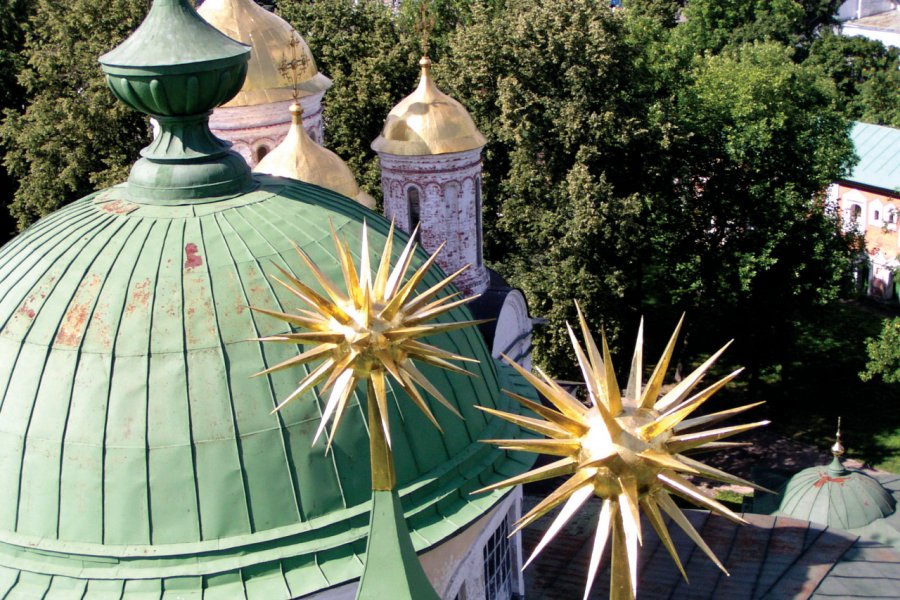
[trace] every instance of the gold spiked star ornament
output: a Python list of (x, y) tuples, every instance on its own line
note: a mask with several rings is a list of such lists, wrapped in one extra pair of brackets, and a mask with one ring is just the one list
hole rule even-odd
[(289, 271), (276, 265), (284, 278), (272, 278), (309, 307), (288, 313), (253, 307), (257, 311), (308, 331), (281, 334), (258, 339), (263, 342), (295, 344), (307, 348), (298, 355), (257, 374), (264, 375), (321, 360), (299, 383), (297, 388), (276, 407), (276, 411), (321, 384), (320, 393), (328, 396), (313, 443), (317, 441), (329, 420), (333, 421), (328, 441), (330, 446), (346, 409), (349, 398), (360, 382), (366, 381), (372, 455), (373, 489), (390, 490), (395, 486), (385, 378), (390, 375), (436, 427), (440, 427), (419, 388), (424, 390), (455, 415), (460, 416), (456, 409), (416, 366), (415, 360), (467, 376), (473, 374), (449, 361), (478, 362), (423, 342), (420, 338), (477, 324), (482, 321), (427, 323), (474, 298), (459, 298), (459, 292), (438, 297), (442, 291), (466, 266), (418, 294), (413, 294), (435, 261), (443, 244), (404, 281), (413, 261), (416, 245), (414, 231), (392, 269), (391, 264), (394, 230), (392, 223), (375, 275), (371, 274), (368, 229), (364, 222), (358, 272), (347, 243), (331, 228), (344, 280), (344, 291), (327, 278), (302, 249), (294, 247), (325, 294), (320, 293), (303, 283)]
[(686, 418), (741, 372), (736, 371), (696, 393), (694, 389), (728, 344), (665, 394), (660, 393), (681, 325), (680, 321), (646, 386), (642, 381), (643, 322), (639, 330), (628, 382), (623, 394), (618, 385), (604, 334), (598, 349), (579, 307), (578, 313), (586, 350), (582, 348), (571, 326), (568, 330), (585, 383), (589, 400), (587, 407), (538, 368), (535, 376), (507, 358), (509, 363), (553, 405), (555, 409), (506, 392), (538, 416), (530, 417), (479, 407), (487, 412), (542, 435), (545, 439), (485, 440), (502, 448), (558, 456), (559, 460), (485, 488), (478, 492), (566, 475), (571, 477), (518, 521), (513, 534), (562, 504), (562, 508), (526, 563), (526, 567), (546, 546), (593, 494), (602, 499), (585, 590), (586, 599), (595, 579), (602, 554), (611, 537), (611, 598), (633, 598), (637, 588), (637, 556), (642, 537), (640, 514), (642, 510), (686, 580), (687, 578), (661, 514), (666, 513), (723, 571), (727, 571), (673, 501), (673, 494), (739, 523), (745, 523), (737, 514), (707, 496), (684, 475), (702, 476), (721, 481), (768, 490), (687, 457), (687, 453), (733, 445), (719, 440), (769, 423), (765, 421), (709, 430), (700, 429), (762, 404), (757, 403), (694, 418)]

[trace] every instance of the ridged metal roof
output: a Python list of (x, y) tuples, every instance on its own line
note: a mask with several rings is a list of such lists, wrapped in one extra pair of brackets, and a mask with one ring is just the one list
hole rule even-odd
[[(281, 373), (254, 379), (250, 375), (296, 354), (294, 348), (245, 341), (286, 331), (282, 323), (246, 307), (294, 308), (298, 302), (269, 280), (275, 262), (289, 267), (308, 284), (317, 287), (290, 245), (297, 242), (333, 280), (341, 279), (329, 232), (329, 222), (358, 249), (363, 219), (368, 219), (372, 249), (381, 249), (389, 222), (339, 195), (317, 187), (261, 175), (257, 190), (227, 200), (171, 206), (132, 203), (123, 186), (87, 197), (47, 217), (0, 249), (0, 598), (12, 586), (15, 597), (83, 597), (99, 597), (161, 597), (176, 590), (212, 597), (287, 598), (342, 583), (361, 574), (370, 494), (367, 430), (358, 400), (348, 411), (330, 454), (310, 442), (320, 419), (320, 400), (310, 395), (273, 415), (272, 408), (293, 389), (302, 373)], [(529, 461), (479, 443), (478, 439), (516, 436), (519, 432), (473, 408), (476, 403), (513, 411), (500, 386), (530, 395), (534, 392), (493, 362), (478, 331), (466, 328), (431, 338), (432, 343), (480, 360), (475, 380), (423, 366), (428, 376), (465, 417), (463, 422), (435, 402), (431, 407), (445, 431), (442, 436), (400, 392), (392, 406), (397, 480), (418, 549), (439, 543), (489, 510), (503, 494), (470, 497), (467, 492), (525, 469)], [(462, 307), (446, 316), (450, 321), (471, 318)], [(432, 286), (442, 274), (436, 268), (421, 285)]]
[(894, 192), (900, 192), (900, 129), (859, 122), (855, 122), (851, 132), (851, 136), (859, 161), (845, 181), (857, 183)]

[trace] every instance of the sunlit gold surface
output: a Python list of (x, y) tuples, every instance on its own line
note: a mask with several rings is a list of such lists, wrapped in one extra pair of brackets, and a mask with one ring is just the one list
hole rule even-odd
[(287, 177), (317, 185), (331, 190), (353, 199), (369, 208), (375, 208), (374, 198), (360, 190), (352, 173), (344, 161), (334, 153), (313, 141), (305, 131), (302, 124), (302, 109), (299, 104), (292, 104), (290, 110), (292, 117), (292, 124), (285, 139), (259, 162), (253, 170), (255, 172)]
[(278, 267), (285, 279), (273, 278), (310, 307), (290, 314), (259, 308), (253, 309), (309, 331), (266, 337), (259, 341), (300, 345), (307, 347), (299, 355), (257, 374), (261, 375), (295, 367), (314, 361), (321, 361), (275, 410), (279, 409), (321, 383), (320, 395), (330, 391), (314, 441), (318, 440), (329, 420), (334, 419), (328, 441), (329, 447), (340, 424), (350, 396), (360, 381), (367, 381), (369, 421), (381, 425), (370, 431), (373, 489), (389, 490), (395, 486), (385, 380), (389, 374), (435, 426), (440, 427), (419, 389), (423, 389), (454, 414), (460, 414), (417, 367), (414, 360), (469, 376), (470, 372), (449, 361), (478, 362), (422, 342), (419, 338), (478, 324), (474, 321), (431, 324), (426, 323), (471, 300), (455, 294), (437, 297), (465, 267), (414, 297), (413, 293), (433, 264), (443, 245), (404, 281), (414, 256), (415, 235), (411, 236), (394, 266), (390, 266), (394, 231), (392, 224), (375, 276), (371, 273), (367, 229), (364, 224), (358, 272), (346, 242), (333, 232), (334, 242), (338, 252), (346, 291), (342, 291), (319, 270), (300, 248), (297, 252), (323, 290), (324, 296), (308, 287), (287, 270)]
[(554, 462), (479, 491), (483, 491), (569, 474), (570, 478), (517, 522), (516, 532), (562, 504), (562, 509), (526, 563), (530, 563), (593, 494), (603, 499), (585, 590), (586, 599), (596, 576), (602, 553), (611, 537), (611, 598), (633, 598), (637, 585), (637, 552), (642, 536), (639, 513), (642, 509), (683, 575), (687, 578), (661, 514), (666, 513), (710, 558), (722, 571), (726, 570), (672, 500), (672, 493), (741, 524), (745, 521), (722, 504), (706, 496), (683, 475), (696, 475), (761, 489), (750, 483), (682, 455), (724, 438), (769, 423), (765, 421), (713, 430), (699, 430), (701, 426), (716, 422), (757, 405), (749, 405), (693, 419), (686, 418), (741, 371), (734, 372), (695, 394), (694, 389), (725, 348), (725, 346), (665, 394), (660, 394), (665, 373), (673, 353), (680, 323), (646, 385), (642, 384), (642, 325), (639, 331), (626, 390), (620, 392), (604, 335), (598, 348), (579, 309), (580, 326), (587, 347), (585, 352), (570, 326), (569, 333), (586, 385), (591, 406), (585, 406), (540, 370), (536, 376), (508, 360), (557, 410), (509, 394), (541, 418), (530, 418), (486, 408), (482, 410), (546, 436), (536, 440), (487, 440), (505, 449), (526, 451), (562, 457)]
[(292, 83), (278, 69), (286, 58), (285, 53), (294, 38), (299, 40), (298, 54), (304, 58), (298, 89), (300, 96), (311, 95), (328, 89), (331, 85), (331, 80), (318, 72), (314, 59), (307, 45), (286, 21), (258, 5), (252, 0), (205, 0), (197, 12), (208, 22), (230, 37), (251, 46), (251, 55), (245, 82), (240, 92), (230, 101), (224, 105), (230, 107), (255, 105), (290, 100), (293, 96)]
[(387, 118), (382, 133), (371, 145), (374, 150), (395, 155), (418, 156), (467, 151), (484, 146), (487, 141), (475, 125), (470, 115), (461, 104), (438, 89), (431, 74), (431, 62), (426, 56), (420, 60), (421, 76), (417, 89), (393, 108)]

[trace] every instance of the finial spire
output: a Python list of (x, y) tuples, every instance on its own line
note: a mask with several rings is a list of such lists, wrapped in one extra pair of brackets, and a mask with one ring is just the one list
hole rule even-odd
[(844, 446), (842, 445), (841, 422), (841, 417), (839, 416), (838, 418), (836, 436), (836, 440), (835, 444), (831, 447), (831, 451), (834, 456), (840, 458), (844, 454), (845, 450)]
[[(300, 91), (299, 86), (301, 82), (301, 75), (306, 69), (309, 64), (309, 59), (305, 54), (297, 52), (301, 42), (296, 32), (292, 32), (290, 41), (288, 45), (289, 49), (288, 53), (283, 54), (278, 67), (279, 73), (291, 84), (293, 100), (295, 104), (299, 103)], [(290, 60), (287, 59), (289, 54)]]
[(845, 448), (842, 443), (841, 424), (841, 418), (839, 415), (838, 420), (836, 434), (836, 440), (831, 448), (831, 452), (833, 455), (833, 459), (828, 468), (829, 471), (838, 475), (847, 473), (847, 469), (843, 466), (842, 457), (845, 452)]
[(415, 25), (415, 30), (419, 36), (421, 53), (423, 57), (427, 57), (429, 50), (430, 38), (435, 26), (435, 19), (430, 13), (428, 7), (428, 0), (420, 0), (419, 7), (419, 17)]
[(200, 18), (189, 0), (154, 0), (148, 15), (135, 32), (120, 45), (99, 58), (109, 86), (117, 97), (131, 108), (150, 115), (159, 123), (161, 131), (151, 144), (141, 151), (142, 158), (133, 166), (128, 179), (128, 194), (136, 199), (159, 204), (178, 204), (188, 201), (233, 195), (250, 189), (253, 185), (249, 168), (241, 157), (210, 132), (208, 122), (211, 109), (228, 101), (238, 93), (246, 75), (250, 48), (232, 40)]

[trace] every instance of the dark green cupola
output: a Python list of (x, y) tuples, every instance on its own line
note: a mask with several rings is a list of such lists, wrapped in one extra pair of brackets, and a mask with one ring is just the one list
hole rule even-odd
[[(296, 387), (297, 373), (283, 372), (256, 378), (250, 376), (297, 353), (292, 346), (265, 347), (248, 339), (286, 332), (284, 323), (247, 308), (296, 309), (297, 300), (271, 282), (277, 264), (293, 270), (309, 285), (319, 287), (291, 246), (296, 242), (332, 280), (340, 280), (340, 263), (328, 241), (332, 225), (359, 252), (363, 221), (368, 220), (369, 245), (381, 250), (390, 223), (342, 195), (288, 179), (251, 175), (241, 159), (207, 131), (207, 112), (240, 90), (249, 51), (205, 24), (187, 0), (155, 0), (146, 21), (127, 41), (101, 59), (112, 89), (124, 102), (158, 119), (163, 132), (142, 154), (127, 183), (87, 196), (44, 218), (0, 249), (0, 598), (293, 598), (352, 581), (362, 574), (371, 499), (365, 405), (354, 399), (330, 452), (312, 443), (324, 401), (312, 392), (275, 415), (271, 410)], [(460, 420), (436, 402), (430, 405), (444, 432), (441, 436), (400, 390), (389, 390), (399, 496), (418, 552), (442, 543), (492, 510), (503, 493), (470, 496), (468, 492), (526, 470), (529, 460), (480, 443), (479, 439), (517, 437), (518, 429), (475, 409), (475, 404), (516, 411), (500, 387), (533, 394), (510, 371), (494, 362), (477, 330), (457, 330), (429, 338), (429, 342), (481, 361), (469, 367), (476, 379), (426, 368), (434, 384), (466, 419)], [(435, 267), (421, 284), (424, 290), (444, 277)], [(470, 318), (463, 307), (446, 316), (453, 322)], [(419, 250), (414, 265), (427, 257)]]

